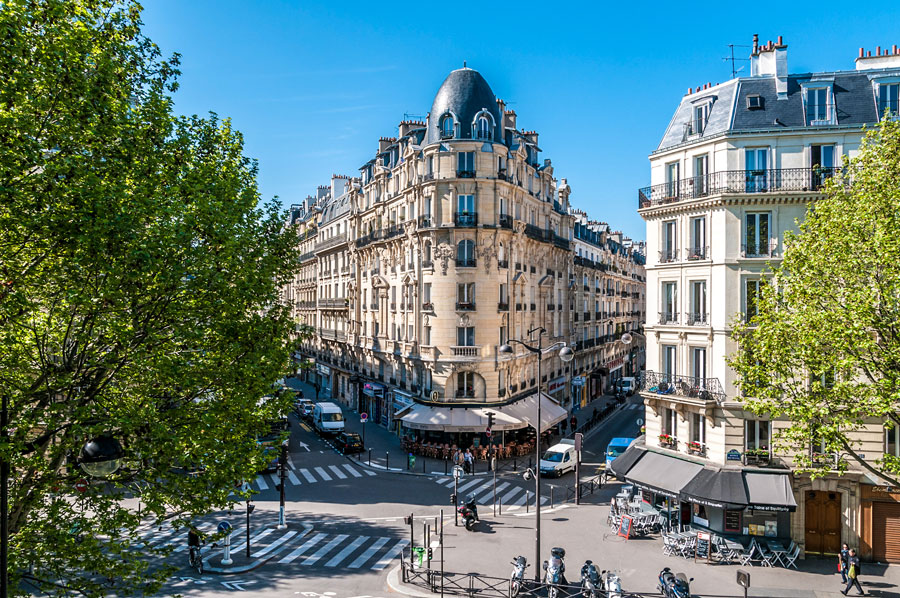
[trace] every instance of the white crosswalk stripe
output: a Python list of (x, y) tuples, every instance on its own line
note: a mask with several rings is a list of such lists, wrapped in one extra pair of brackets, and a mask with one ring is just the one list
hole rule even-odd
[(349, 565), (348, 568), (353, 569), (359, 568), (367, 561), (371, 558), (386, 544), (390, 541), (390, 538), (382, 537), (377, 539), (375, 543), (370, 546)]
[(334, 567), (338, 565), (353, 552), (368, 540), (369, 536), (359, 536), (324, 565), (327, 567)]
[(299, 471), (309, 483), (315, 483), (319, 481), (310, 473), (308, 469), (302, 467)]
[(301, 485), (300, 481), (295, 474), (293, 470), (294, 469), (288, 468), (287, 470), (287, 474), (288, 478), (293, 485)]
[(515, 503), (512, 503), (511, 500), (515, 495), (523, 490), (520, 486), (515, 486), (509, 491), (503, 495), (501, 499), (503, 504), (524, 504), (525, 494)]
[(319, 533), (314, 536), (310, 539), (278, 561), (279, 564), (284, 564), (293, 562), (297, 558), (327, 536), (327, 534)]
[(350, 536), (343, 534), (339, 534), (333, 538), (311, 556), (303, 560), (300, 564), (305, 565), (311, 565), (315, 563), (319, 560), (326, 554), (332, 550)]
[(376, 570), (382, 570), (396, 557), (405, 546), (409, 544), (409, 541), (404, 539), (399, 541), (382, 556), (381, 559), (372, 566), (371, 569)]
[(280, 546), (286, 542), (298, 532), (295, 531), (289, 531), (269, 545), (265, 548), (252, 554), (252, 558), (258, 558), (267, 554)]
[(340, 479), (347, 479), (347, 475), (344, 474), (337, 466), (333, 465), (329, 465), (328, 468)]
[(343, 467), (354, 477), (364, 477), (358, 471), (348, 464), (344, 464)]
[(326, 472), (324, 468), (318, 466), (313, 468), (319, 475), (324, 481), (331, 481), (332, 479), (330, 475)]
[(374, 472), (367, 469), (364, 470), (364, 471), (367, 475), (371, 476), (375, 476), (378, 475)]
[(262, 475), (258, 476), (256, 481), (258, 486), (260, 490), (264, 490), (268, 489), (268, 486), (265, 481), (263, 477)]
[(458, 492), (462, 493), (467, 489), (478, 484), (483, 480), (475, 478), (477, 479), (470, 481), (463, 484), (458, 487)]

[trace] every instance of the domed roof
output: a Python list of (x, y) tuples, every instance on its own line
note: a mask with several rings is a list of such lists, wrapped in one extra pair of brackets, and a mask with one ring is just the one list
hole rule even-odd
[(429, 116), (426, 143), (440, 142), (440, 123), (443, 116), (449, 113), (455, 116), (459, 138), (472, 139), (472, 124), (477, 114), (486, 109), (493, 117), (494, 124), (493, 135), (494, 140), (502, 139), (499, 133), (502, 120), (496, 99), (490, 87), (482, 75), (473, 69), (463, 68), (452, 71), (444, 81), (436, 94)]

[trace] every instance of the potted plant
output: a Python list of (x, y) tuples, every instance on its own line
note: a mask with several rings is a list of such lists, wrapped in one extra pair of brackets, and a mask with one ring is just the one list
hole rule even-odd
[(744, 454), (746, 464), (765, 464), (769, 462), (770, 456), (768, 448), (764, 446), (757, 449), (747, 449)]
[(663, 433), (659, 435), (659, 442), (661, 446), (674, 446), (676, 441), (672, 435)]
[(687, 447), (689, 452), (692, 454), (701, 455), (704, 451), (704, 447), (702, 443), (698, 441), (690, 441)]

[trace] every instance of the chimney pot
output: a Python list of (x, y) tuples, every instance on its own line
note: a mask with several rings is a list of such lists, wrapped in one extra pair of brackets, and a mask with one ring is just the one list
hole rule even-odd
[(876, 56), (880, 56), (881, 54), (881, 46), (877, 46), (876, 49)]
[(777, 44), (780, 45), (778, 46), (783, 45), (783, 36), (779, 35), (777, 39)]
[(711, 82), (708, 82), (707, 84), (707, 88), (711, 88), (713, 86)]
[(863, 58), (865, 54), (864, 48), (860, 47), (859, 50), (859, 58)]
[(691, 95), (693, 90), (692, 86), (687, 89), (687, 95)]
[(868, 51), (867, 53), (867, 57), (871, 57), (871, 51)]
[(895, 44), (892, 46), (893, 54), (897, 54), (898, 52), (898, 46)]

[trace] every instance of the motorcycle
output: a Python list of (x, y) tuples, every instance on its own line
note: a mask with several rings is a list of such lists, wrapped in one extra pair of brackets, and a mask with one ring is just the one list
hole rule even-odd
[(597, 571), (596, 567), (591, 560), (586, 560), (581, 570), (582, 597), (587, 598), (599, 598), (598, 591), (602, 582), (600, 575)]
[(564, 560), (565, 554), (565, 550), (560, 547), (555, 547), (551, 549), (551, 556), (550, 561), (543, 561), (544, 577), (543, 583), (548, 586), (548, 598), (558, 598), (559, 592), (559, 586), (568, 584), (564, 574), (565, 570)]
[(510, 577), (509, 586), (509, 598), (516, 598), (525, 585), (525, 570), (528, 566), (526, 557), (519, 555), (511, 563), (514, 567)]
[(602, 581), (603, 583), (603, 588), (606, 598), (622, 598), (622, 593), (621, 582), (618, 576), (614, 572), (604, 570), (602, 573), (603, 577)]
[(687, 579), (683, 573), (673, 574), (667, 566), (659, 573), (658, 591), (662, 594), (664, 598), (691, 598), (689, 582), (694, 578)]
[(464, 504), (458, 507), (458, 513), (463, 520), (467, 531), (471, 531), (473, 528), (475, 523), (479, 521), (475, 496), (469, 496)]

